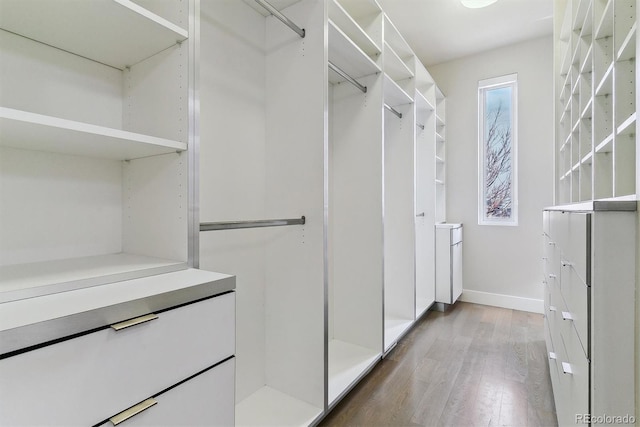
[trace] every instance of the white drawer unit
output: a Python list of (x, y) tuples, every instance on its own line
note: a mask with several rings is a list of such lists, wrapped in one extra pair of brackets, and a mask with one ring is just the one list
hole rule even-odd
[[(550, 371), (559, 425), (585, 425), (584, 418), (577, 415), (590, 415), (592, 420), (606, 420), (612, 417), (635, 417), (634, 357), (635, 315), (635, 275), (637, 259), (635, 240), (637, 216), (637, 201), (595, 201), (581, 204), (561, 206), (545, 209), (543, 223), (544, 235), (545, 336), (549, 358)], [(585, 424), (598, 425), (594, 422)]]
[[(55, 340), (29, 342), (30, 331), (38, 331), (29, 323), (17, 328), (3, 330), (0, 338), (8, 337), (16, 329), (23, 331), (26, 339), (23, 346), (0, 355), (0, 425), (94, 425), (170, 388), (174, 391), (163, 396), (162, 400), (180, 394), (180, 390), (198, 389), (202, 394), (228, 400), (227, 413), (220, 414), (221, 419), (233, 419), (233, 371), (231, 367), (231, 380), (201, 380), (188, 387), (191, 377), (210, 368), (220, 372), (216, 365), (233, 358), (235, 351), (235, 297), (233, 277), (196, 270), (186, 270), (165, 275), (145, 278), (98, 287), (7, 303), (0, 306), (0, 319), (6, 319), (20, 309), (36, 310), (41, 306), (56, 314), (43, 323), (60, 334)], [(129, 300), (113, 305), (123, 290), (131, 294), (146, 294), (136, 301), (136, 307), (147, 307), (147, 313), (133, 317)], [(87, 313), (104, 322), (101, 326), (78, 331), (75, 327)], [(164, 282), (175, 282), (170, 292), (158, 293)], [(99, 300), (102, 306), (84, 312), (83, 301), (87, 307)], [(205, 405), (193, 416), (212, 410)], [(201, 420), (200, 424), (212, 425), (206, 418), (192, 418)], [(113, 322), (103, 320), (119, 317), (121, 321)], [(81, 299), (76, 293), (85, 293)]]
[(462, 224), (442, 223), (444, 224), (436, 224), (436, 302), (442, 304), (453, 304), (459, 298), (462, 293), (463, 282), (462, 269)]

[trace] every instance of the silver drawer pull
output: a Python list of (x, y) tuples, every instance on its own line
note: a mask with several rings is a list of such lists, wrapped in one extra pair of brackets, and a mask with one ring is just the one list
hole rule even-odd
[(573, 374), (572, 368), (570, 364), (566, 362), (562, 362), (562, 369), (564, 374), (574, 375)]
[(137, 325), (157, 319), (158, 317), (156, 314), (152, 313), (146, 315), (111, 325), (111, 328), (117, 331)]
[(558, 278), (557, 277), (555, 274), (551, 274), (550, 272), (549, 277), (549, 278), (554, 279)]
[(554, 312), (558, 311), (556, 310), (558, 309), (554, 306), (549, 306), (549, 311)]
[(570, 312), (562, 311), (562, 316), (563, 320), (569, 320), (573, 321), (574, 320), (571, 313)]
[(549, 359), (556, 360), (557, 358), (556, 354), (553, 352), (549, 352)]
[(142, 412), (158, 403), (155, 399), (150, 398), (118, 414), (110, 418), (111, 423), (115, 426), (136, 415)]
[(423, 217), (425, 216), (425, 212), (421, 212), (423, 213), (416, 214), (416, 217)]

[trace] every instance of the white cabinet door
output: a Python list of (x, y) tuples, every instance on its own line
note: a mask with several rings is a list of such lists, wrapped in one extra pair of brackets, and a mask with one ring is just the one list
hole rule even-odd
[(452, 290), (451, 303), (455, 302), (460, 296), (462, 292), (463, 283), (462, 260), (462, 241), (459, 241), (451, 247), (451, 283)]

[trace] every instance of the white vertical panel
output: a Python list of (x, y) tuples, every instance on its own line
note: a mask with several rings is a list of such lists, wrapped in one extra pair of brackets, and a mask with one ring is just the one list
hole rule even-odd
[[(265, 19), (242, 1), (234, 0), (202, 1), (201, 8), (201, 52), (200, 75), (201, 116), (200, 169), (200, 217), (203, 222), (265, 218), (265, 62), (264, 45)], [(237, 336), (236, 347), (237, 366), (236, 383), (236, 401), (240, 402), (265, 385), (265, 250), (271, 230), (270, 229), (213, 231), (200, 234), (200, 267), (236, 275)]]
[(633, 414), (637, 399), (634, 390), (634, 377), (632, 373), (638, 367), (634, 363), (634, 341), (630, 339), (635, 321), (634, 302), (637, 284), (635, 274), (635, 266), (638, 262), (638, 255), (635, 251), (635, 224), (637, 212), (596, 212), (592, 217), (592, 235), (591, 338), (591, 412), (595, 414), (613, 414), (618, 415)]
[(5, 265), (35, 262), (120, 252), (121, 248), (121, 201), (122, 197), (121, 182), (122, 169), (121, 162), (7, 148), (0, 148), (0, 264)]
[(187, 261), (187, 154), (172, 153), (163, 155), (133, 160), (124, 163), (123, 178), (123, 250), (130, 253), (183, 261)]
[(5, 31), (0, 31), (0, 81), (2, 85), (0, 92), (0, 106), (6, 107), (119, 129), (122, 125), (122, 72), (118, 70)]
[(413, 320), (415, 307), (414, 296), (415, 247), (414, 168), (414, 145), (415, 117), (412, 103), (395, 108), (404, 115), (401, 120), (390, 112), (385, 112), (384, 156), (384, 269), (385, 315)]
[(382, 172), (383, 161), (382, 136), (382, 75), (378, 74), (359, 81), (367, 87), (367, 94), (363, 93), (346, 82), (333, 86), (333, 102), (330, 107), (330, 121), (333, 127), (332, 153), (330, 157), (330, 203), (331, 244), (332, 256), (329, 268), (333, 275), (331, 285), (333, 295), (329, 303), (333, 308), (334, 338), (379, 351), (382, 340), (383, 227)]
[(188, 43), (176, 45), (124, 70), (123, 129), (130, 131), (184, 142), (188, 141)]
[(424, 126), (424, 129), (416, 128), (416, 176), (415, 180), (416, 190), (416, 215), (422, 215), (416, 217), (416, 304), (417, 310), (426, 308), (418, 305), (418, 300), (424, 305), (435, 299), (435, 191), (434, 183), (435, 177), (435, 166), (434, 162), (435, 150), (435, 116), (433, 112), (417, 115), (417, 123)]
[(319, 407), (324, 406), (324, 250), (323, 246), (324, 224), (324, 159), (326, 144), (326, 99), (327, 95), (326, 8), (325, 2), (320, 0), (303, 0), (284, 10), (285, 14), (299, 26), (306, 29), (308, 35), (303, 39), (274, 18), (267, 18), (267, 106), (266, 110), (267, 148), (267, 216), (272, 217), (294, 217), (304, 214), (308, 220), (306, 226), (282, 227), (274, 233), (274, 237), (267, 248), (266, 331), (267, 353), (267, 382), (275, 388)]

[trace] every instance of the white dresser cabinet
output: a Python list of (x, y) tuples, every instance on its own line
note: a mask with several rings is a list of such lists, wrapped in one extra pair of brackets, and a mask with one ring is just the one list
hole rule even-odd
[(559, 425), (585, 425), (623, 424), (625, 417), (635, 417), (634, 361), (635, 273), (637, 258), (635, 245), (636, 225), (636, 202), (594, 202), (550, 208), (545, 211), (543, 219), (545, 256), (544, 267), (546, 342), (549, 354), (550, 371)]
[[(441, 224), (436, 224), (436, 303), (443, 304), (453, 304), (459, 298), (462, 293), (463, 282), (462, 271), (462, 224), (445, 223)], [(440, 305), (440, 309), (445, 307)]]
[(166, 425), (233, 425), (233, 406), (235, 335), (235, 306), (234, 277), (192, 269), (173, 273), (0, 304), (1, 341), (0, 356), (0, 425), (53, 425), (76, 426), (96, 425), (152, 397), (160, 403), (132, 425), (155, 425), (167, 411), (180, 415), (192, 408), (183, 420), (168, 418), (160, 423)]

